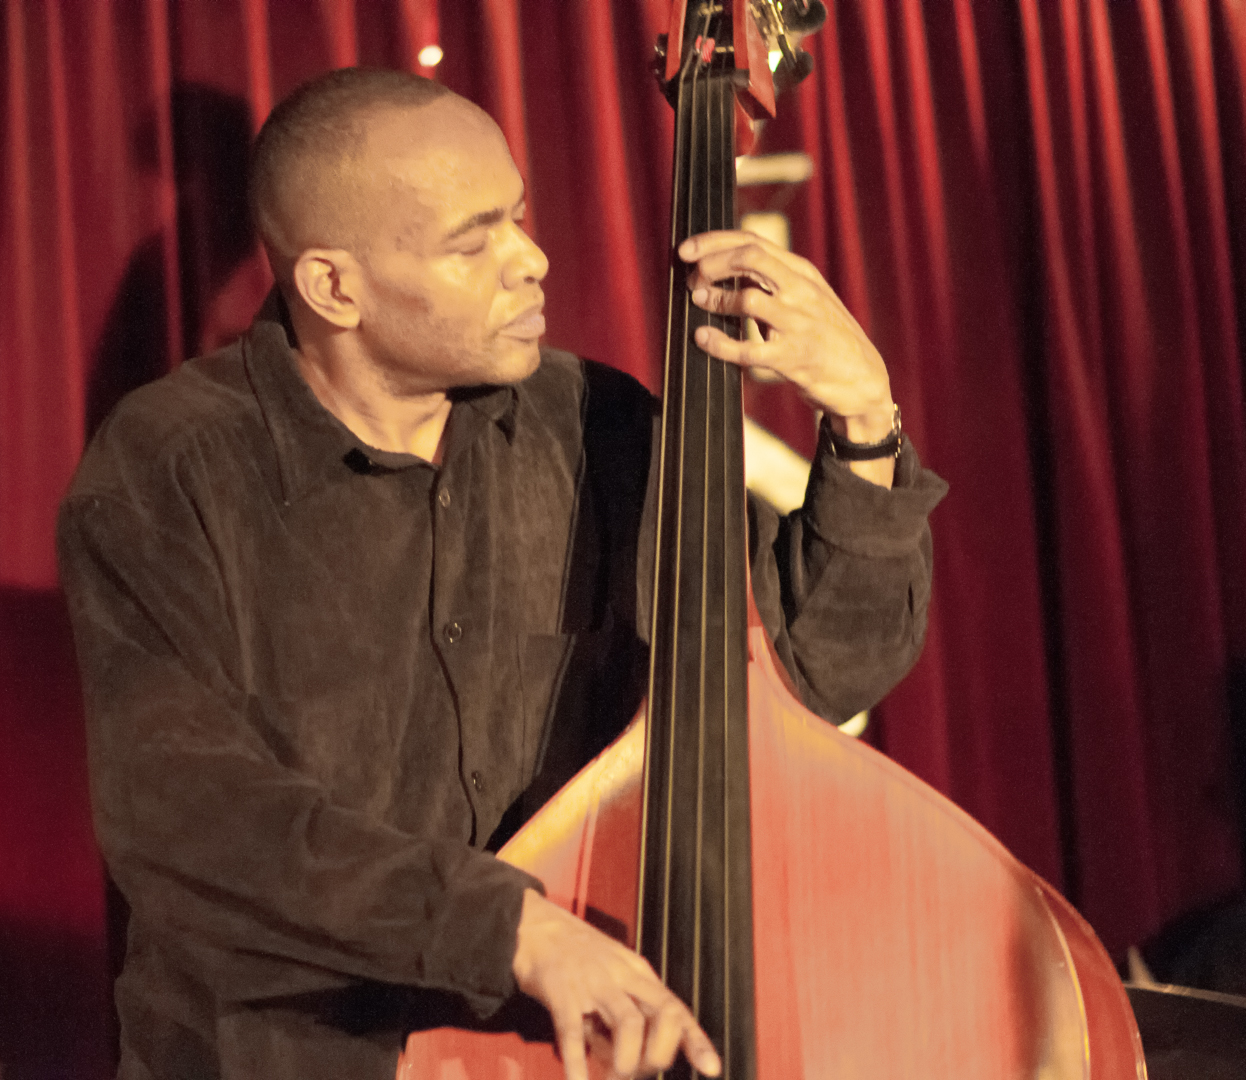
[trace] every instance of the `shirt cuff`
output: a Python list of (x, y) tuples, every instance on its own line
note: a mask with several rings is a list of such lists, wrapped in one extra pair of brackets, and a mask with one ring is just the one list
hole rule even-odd
[(541, 880), (491, 855), (480, 853), (467, 860), (458, 870), (431, 937), (437, 943), (426, 958), (421, 984), (447, 989), (462, 996), (474, 1013), (485, 1020), (517, 990), (512, 967), (525, 889), (531, 888), (545, 894)]
[(804, 513), (809, 526), (828, 544), (865, 556), (888, 557), (904, 555), (915, 549), (925, 529), (927, 517), (947, 492), (947, 482), (923, 467), (909, 437), (904, 436), (891, 490), (867, 481), (836, 460), (830, 443), (828, 422), (823, 420), (806, 496)]

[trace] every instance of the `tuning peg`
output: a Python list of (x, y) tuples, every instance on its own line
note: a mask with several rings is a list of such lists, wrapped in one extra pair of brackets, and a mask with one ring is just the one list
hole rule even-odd
[(790, 0), (782, 9), (784, 26), (788, 32), (802, 36), (813, 33), (821, 28), (827, 18), (827, 10), (822, 0)]

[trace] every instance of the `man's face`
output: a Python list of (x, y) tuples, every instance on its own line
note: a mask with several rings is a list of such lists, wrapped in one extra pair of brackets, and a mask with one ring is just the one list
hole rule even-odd
[(370, 123), (362, 165), (365, 175), (364, 236), (357, 252), (362, 281), (360, 336), (367, 358), (393, 394), (417, 394), (469, 385), (514, 383), (530, 375), (539, 363), (538, 340), (544, 330), (542, 281), (549, 267), (546, 257), (520, 226), (524, 211), (524, 186), (499, 129), (482, 113), (456, 99), (444, 99), (422, 109), (389, 112)]

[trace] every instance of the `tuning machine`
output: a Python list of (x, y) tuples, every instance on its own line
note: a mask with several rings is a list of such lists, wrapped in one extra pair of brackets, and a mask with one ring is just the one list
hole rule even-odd
[(751, 11), (758, 27), (769, 48), (776, 91), (782, 91), (804, 79), (813, 70), (813, 58), (799, 47), (800, 40), (820, 29), (828, 15), (823, 0), (750, 0)]

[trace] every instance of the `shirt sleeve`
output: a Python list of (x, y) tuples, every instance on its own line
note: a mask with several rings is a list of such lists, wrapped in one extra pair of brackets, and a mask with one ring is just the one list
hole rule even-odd
[(212, 548), (188, 500), (166, 499), (156, 517), (131, 499), (86, 491), (71, 496), (62, 508), (58, 534), (62, 579), (68, 595), (85, 691), (94, 810), (99, 841), (115, 879), (147, 930), (176, 961), (223, 1002), (245, 1002), (339, 988), (362, 980), (431, 988), (460, 994), (479, 1015), (488, 1015), (515, 990), (511, 965), (524, 888), (542, 888), (535, 878), (465, 844), (409, 835), (361, 811), (334, 804), (316, 782), (283, 763), (280, 748), (263, 737), (265, 704), (240, 690), (236, 636)]
[(932, 547), (927, 517), (948, 490), (944, 481), (922, 466), (910, 441), (905, 438), (892, 490), (864, 481), (834, 459), (824, 421), (803, 507), (782, 518), (763, 501), (749, 498), (754, 599), (779, 656), (793, 678), (807, 706), (836, 724), (877, 703), (910, 669), (919, 657), (924, 640), (931, 587)]

